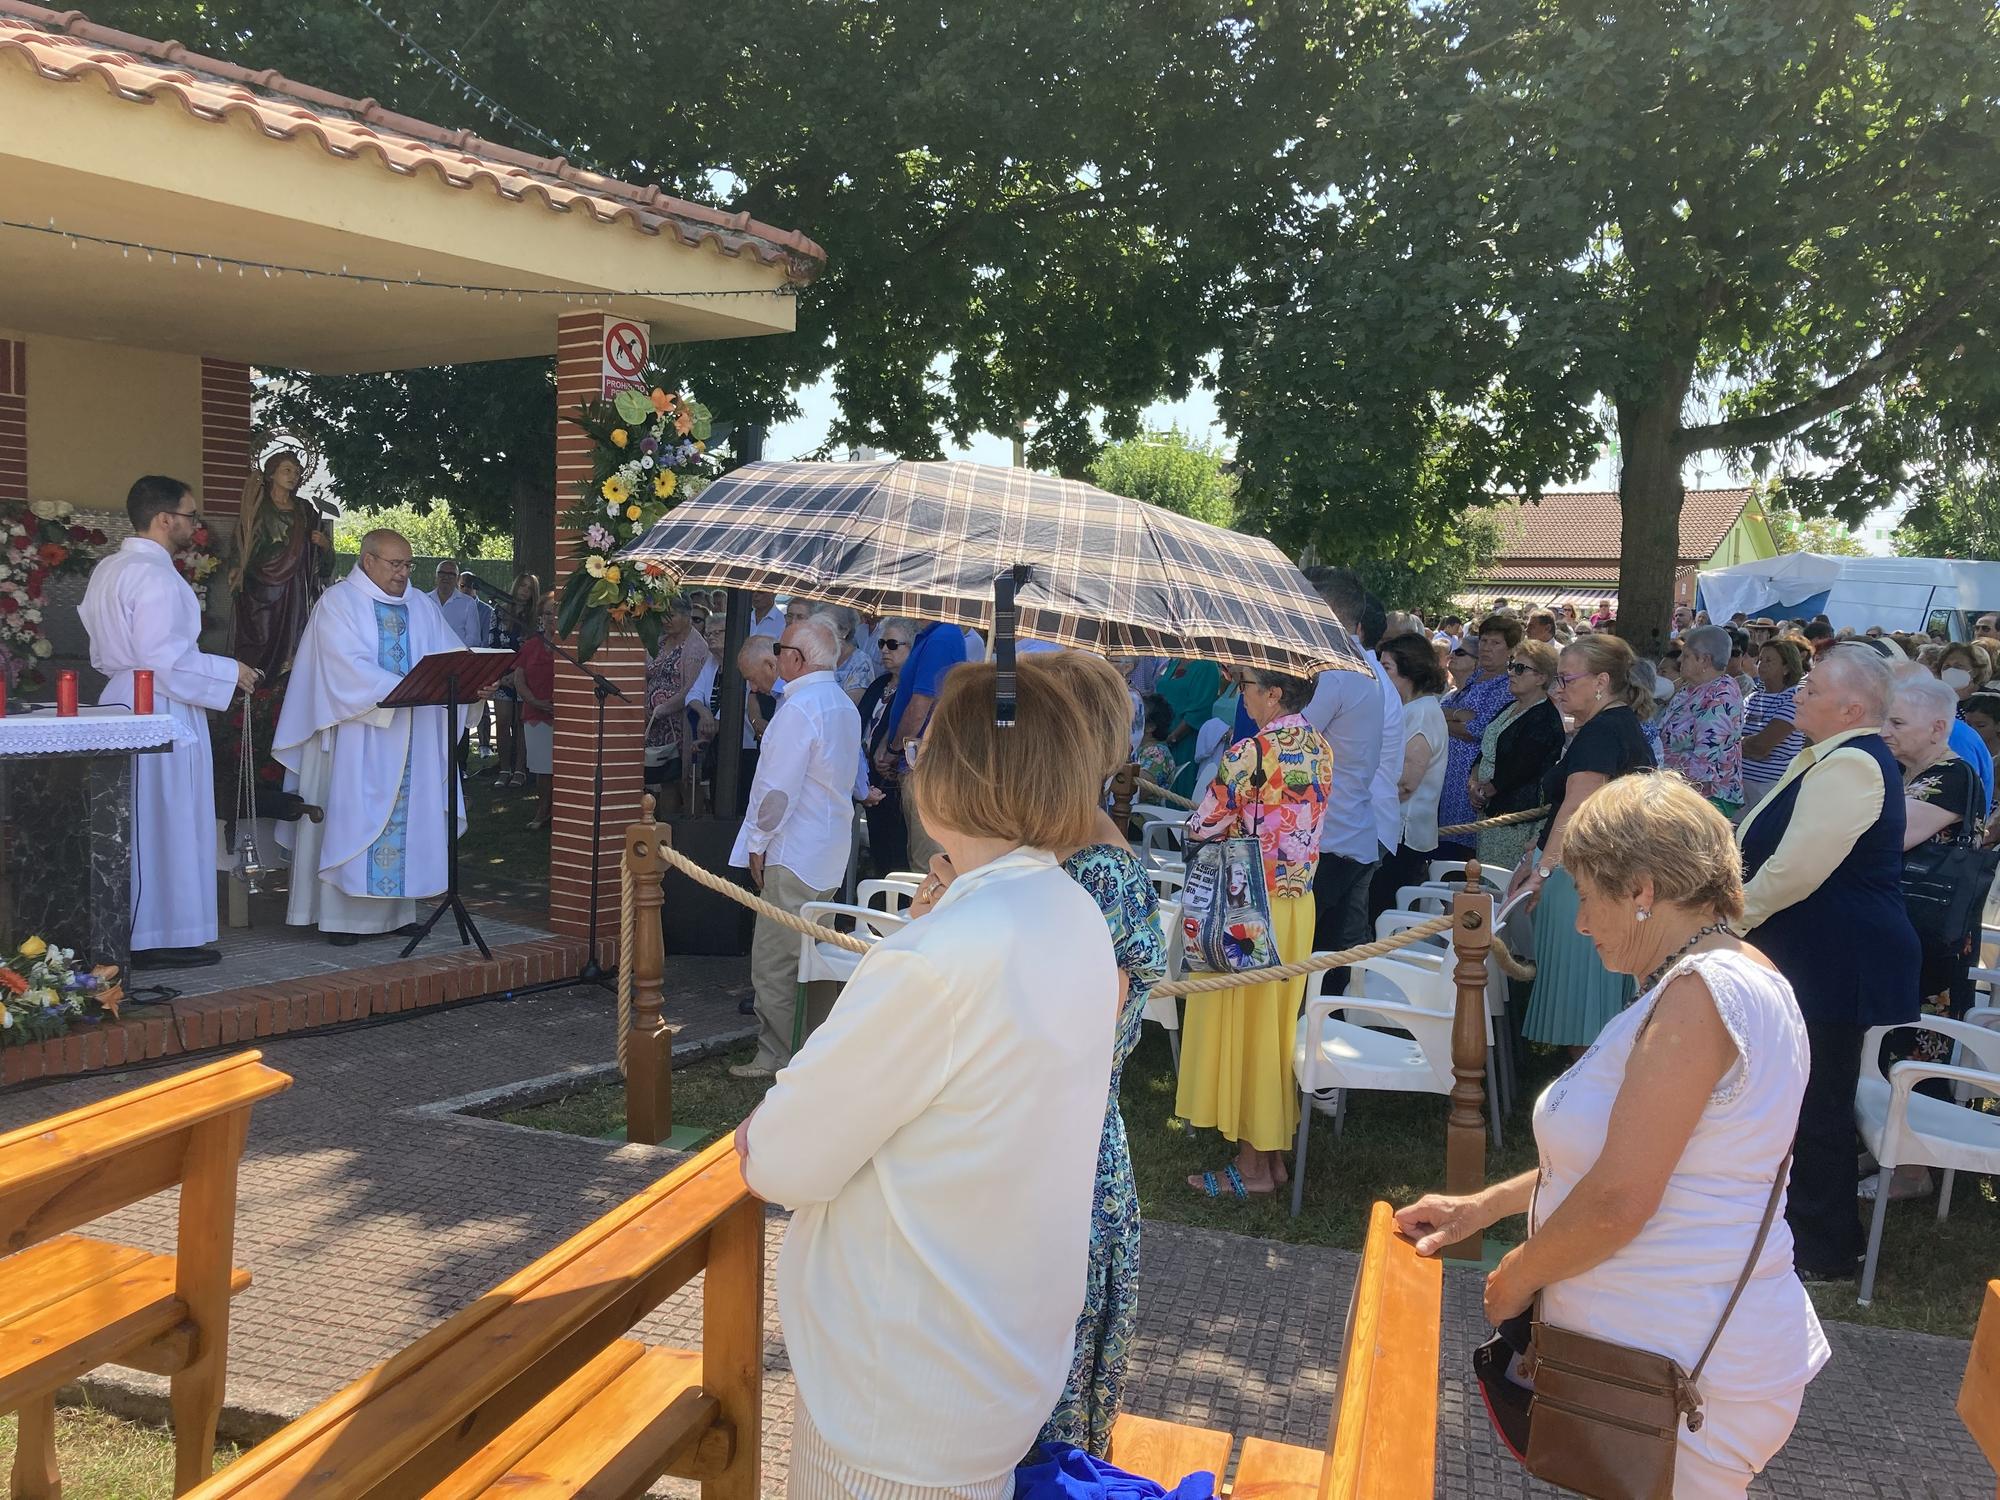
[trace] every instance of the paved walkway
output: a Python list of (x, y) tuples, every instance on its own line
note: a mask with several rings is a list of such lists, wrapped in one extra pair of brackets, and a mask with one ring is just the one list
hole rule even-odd
[[(229, 1396), (238, 1413), (296, 1415), (662, 1173), (671, 1158), (661, 1151), (535, 1132), (436, 1109), (438, 1103), (536, 1077), (601, 1066), (612, 1053), (611, 1002), (597, 990), (578, 989), (266, 1045), (268, 1060), (295, 1076), (294, 1088), (258, 1109), (244, 1168), (237, 1257), (257, 1278), (235, 1307)], [(1337, 1381), (1334, 1365), (1357, 1257), (1167, 1224), (1146, 1228), (1145, 1289), (1129, 1402), (1146, 1413), (1302, 1443), (1322, 1442)], [(1753, 1490), (1758, 1496), (1990, 1499), (1995, 1479), (1952, 1413), (1967, 1347), (1959, 1341), (1831, 1324), (1836, 1361), (1813, 1387), (1791, 1446)], [(1555, 1493), (1527, 1483), (1489, 1437), (1478, 1397), (1464, 1377), (1468, 1352), (1483, 1334), (1476, 1272), (1447, 1271), (1439, 1451), (1440, 1495), (1502, 1497)], [(683, 1025), (681, 1048), (740, 1032), (741, 960), (676, 960), (665, 1012)], [(794, 1393), (773, 1307), (768, 1310), (767, 1491), (781, 1493)], [(0, 1129), (129, 1087), (143, 1074), (91, 1077), (0, 1097)], [(106, 1233), (170, 1249), (173, 1203), (165, 1198), (107, 1220)], [(685, 1291), (642, 1325), (643, 1336), (668, 1343), (698, 1343), (698, 1302)], [(769, 1246), (775, 1255), (785, 1221), (774, 1214)]]

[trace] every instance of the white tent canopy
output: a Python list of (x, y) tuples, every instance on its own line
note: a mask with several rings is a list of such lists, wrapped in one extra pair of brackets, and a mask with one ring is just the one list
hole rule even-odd
[[(1808, 553), (1796, 553), (1703, 571), (1698, 578), (1701, 605), (1719, 622), (1740, 611), (1752, 617), (1824, 612), (1835, 627), (1861, 630), (1878, 625), (1888, 630), (1925, 631), (1933, 614), (1942, 611), (1971, 614), (2000, 608), (2000, 563), (1900, 557), (1841, 558)], [(1968, 622), (1953, 619), (1953, 628)]]

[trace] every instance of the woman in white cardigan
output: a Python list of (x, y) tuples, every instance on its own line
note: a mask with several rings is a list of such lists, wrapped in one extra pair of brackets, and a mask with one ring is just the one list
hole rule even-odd
[(1021, 659), (1017, 723), (995, 729), (992, 665), (964, 664), (950, 673), (929, 725), (918, 767), (905, 786), (958, 874), (928, 916), (882, 941), (863, 959), (834, 1009), (736, 1135), (747, 1183), (763, 1198), (794, 1209), (777, 1270), (780, 1313), (798, 1390), (788, 1494), (798, 1496), (1003, 1498), (1065, 1382), (1084, 1291), (1098, 1146), (1122, 988), (1103, 915), (1048, 851), (1086, 843), (1095, 831), (1100, 785), (1089, 712), (1059, 675)]

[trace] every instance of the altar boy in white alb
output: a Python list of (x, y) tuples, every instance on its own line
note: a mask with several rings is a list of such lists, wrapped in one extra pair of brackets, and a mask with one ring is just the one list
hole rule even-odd
[(174, 566), (172, 553), (189, 542), (200, 522), (188, 485), (165, 476), (144, 476), (128, 491), (127, 510), (134, 534), (93, 568), (80, 609), (94, 667), (109, 678), (100, 703), (133, 706), (133, 671), (153, 672), (155, 712), (172, 715), (176, 731), (169, 751), (133, 756), (132, 929), (133, 968), (194, 967), (219, 962), (218, 939), (214, 778), (206, 712), (226, 709), (237, 690), (255, 682), (254, 670), (228, 657), (200, 652), (201, 610), (196, 595)]
[(404, 536), (383, 528), (364, 537), (358, 568), (323, 594), (301, 638), (274, 737), (273, 755), (286, 769), (285, 787), (324, 809), (324, 822), (291, 824), (293, 874), (286, 920), (289, 925), (318, 925), (332, 943), (345, 946), (366, 936), (411, 928), (419, 901), (447, 888), (446, 779), (452, 744), (464, 728), (466, 710), (448, 735), (439, 709), (380, 708), (405, 674), (426, 655), (462, 648), (429, 592), (409, 589), (412, 550)]

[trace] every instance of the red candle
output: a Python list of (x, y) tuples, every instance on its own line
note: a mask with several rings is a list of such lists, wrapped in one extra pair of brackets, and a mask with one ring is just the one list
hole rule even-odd
[(148, 715), (154, 713), (153, 690), (153, 672), (149, 669), (136, 669), (133, 674), (133, 698), (135, 714)]
[(0, 718), (4, 718), (6, 713), (7, 689), (7, 683), (4, 673), (0, 673)]
[(74, 670), (63, 670), (58, 673), (56, 689), (58, 717), (75, 717), (78, 712), (78, 686), (77, 675)]

